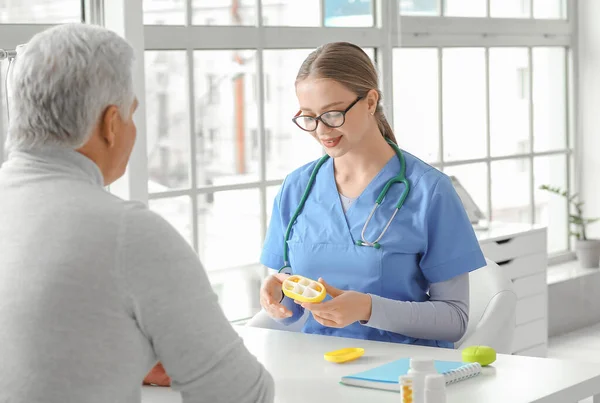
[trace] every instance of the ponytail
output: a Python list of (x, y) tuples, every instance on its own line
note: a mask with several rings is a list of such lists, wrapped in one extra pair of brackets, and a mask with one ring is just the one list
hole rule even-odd
[(392, 142), (397, 145), (398, 144), (393, 131), (382, 110), (379, 105), (376, 110), (375, 116), (377, 121), (378, 127), (383, 136), (388, 140)]

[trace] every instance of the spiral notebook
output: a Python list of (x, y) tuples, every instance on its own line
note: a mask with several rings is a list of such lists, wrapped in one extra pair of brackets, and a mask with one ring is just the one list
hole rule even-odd
[[(346, 385), (385, 390), (400, 392), (398, 378), (402, 375), (407, 374), (410, 366), (410, 358), (403, 358), (398, 360), (376, 367), (366, 371), (351, 375), (342, 377), (340, 382)], [(477, 376), (481, 371), (481, 366), (478, 364), (466, 364), (462, 362), (448, 361), (434, 361), (434, 365), (438, 373), (446, 375), (446, 384), (454, 383)]]

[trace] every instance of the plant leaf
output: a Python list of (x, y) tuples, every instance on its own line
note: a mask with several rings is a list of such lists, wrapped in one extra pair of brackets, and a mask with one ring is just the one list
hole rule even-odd
[(581, 234), (579, 232), (573, 231), (569, 231), (569, 234), (576, 237), (578, 239), (582, 238), (581, 237)]

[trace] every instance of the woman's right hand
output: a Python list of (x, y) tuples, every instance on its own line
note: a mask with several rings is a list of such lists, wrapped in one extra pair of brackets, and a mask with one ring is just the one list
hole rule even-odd
[(283, 281), (290, 275), (279, 273), (268, 276), (263, 283), (260, 293), (260, 303), (269, 316), (275, 319), (282, 319), (289, 318), (292, 314), (292, 312), (280, 303), (283, 298), (282, 285)]

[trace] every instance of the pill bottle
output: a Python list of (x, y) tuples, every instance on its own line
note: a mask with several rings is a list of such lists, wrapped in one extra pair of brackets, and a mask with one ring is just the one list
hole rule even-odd
[(410, 367), (407, 373), (412, 376), (413, 390), (413, 399), (414, 403), (425, 403), (424, 390), (425, 392), (425, 377), (428, 375), (436, 374), (438, 373), (434, 365), (434, 360), (422, 358), (411, 358), (410, 363)]
[(425, 396), (425, 403), (446, 403), (446, 379), (444, 375), (440, 374), (430, 374), (425, 376), (425, 388), (424, 392)]
[(413, 379), (412, 375), (408, 374), (407, 375), (403, 375), (399, 377), (399, 384), (401, 396), (401, 403), (414, 403), (413, 398)]

